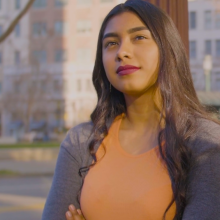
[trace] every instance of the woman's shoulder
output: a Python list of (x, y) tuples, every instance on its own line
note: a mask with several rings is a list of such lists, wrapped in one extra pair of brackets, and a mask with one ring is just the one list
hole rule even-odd
[(81, 123), (71, 128), (68, 132), (69, 135), (73, 138), (77, 138), (78, 141), (81, 142), (85, 141), (86, 138), (87, 140), (90, 135), (92, 131), (93, 125), (92, 121), (88, 121), (88, 122)]
[(220, 140), (220, 122), (219, 120), (219, 124), (216, 122), (211, 120), (205, 119), (198, 119), (197, 122), (197, 132), (196, 134), (197, 138), (203, 139), (207, 140), (211, 142), (219, 142)]
[(189, 143), (190, 147), (194, 153), (199, 154), (203, 152), (213, 151), (216, 150), (220, 152), (220, 124), (211, 120), (205, 119), (198, 119), (196, 123), (196, 128), (197, 128), (194, 135), (191, 138)]
[(87, 152), (86, 149), (91, 138), (91, 134), (93, 126), (93, 124), (90, 120), (89, 122), (85, 122), (77, 125), (71, 128), (67, 133), (64, 139), (61, 144), (61, 148), (68, 152), (71, 155), (75, 157), (77, 156), (81, 157)]
[(187, 185), (186, 198), (187, 204), (185, 208), (183, 218), (181, 218), (185, 220), (192, 219), (218, 219), (220, 213), (219, 210), (220, 198), (217, 192), (220, 192), (220, 125), (211, 120), (203, 119), (199, 119), (196, 124), (197, 130), (194, 136), (190, 142), (190, 147), (192, 150), (192, 157), (190, 163), (190, 167), (189, 172), (187, 178), (188, 183)]

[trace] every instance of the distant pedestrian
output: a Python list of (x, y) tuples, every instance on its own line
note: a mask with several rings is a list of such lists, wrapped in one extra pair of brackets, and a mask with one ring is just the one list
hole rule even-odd
[(93, 72), (93, 81), (98, 97), (98, 101), (95, 109), (91, 115), (91, 122), (81, 124), (71, 129), (61, 145), (52, 186), (44, 210), (42, 220), (78, 220), (82, 219), (91, 220), (196, 220), (215, 220), (220, 219), (220, 122), (213, 118), (199, 102), (193, 84), (187, 56), (183, 44), (174, 24), (167, 14), (155, 6), (145, 1), (139, 0), (130, 0), (122, 4), (118, 5), (110, 11), (104, 20), (99, 34), (95, 64)]

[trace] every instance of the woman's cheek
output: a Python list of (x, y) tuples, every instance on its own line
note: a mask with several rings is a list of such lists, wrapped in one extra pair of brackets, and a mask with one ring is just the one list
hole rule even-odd
[(116, 73), (115, 65), (112, 61), (111, 63), (111, 60), (106, 57), (103, 57), (103, 63), (105, 71), (106, 74), (108, 79), (110, 80), (115, 77)]

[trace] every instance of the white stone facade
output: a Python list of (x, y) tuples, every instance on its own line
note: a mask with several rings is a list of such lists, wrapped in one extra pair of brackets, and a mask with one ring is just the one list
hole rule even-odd
[[(92, 84), (92, 72), (95, 59), (97, 40), (101, 23), (106, 15), (115, 5), (125, 2), (125, 0), (95, 0), (91, 1), (79, 1), (75, 2), (73, 1), (69, 2), (69, 5), (64, 16), (68, 22), (73, 25), (68, 25), (68, 36), (72, 36), (66, 39), (66, 46), (68, 48), (68, 60), (65, 66), (66, 70), (64, 76), (65, 80), (68, 81), (68, 91), (64, 94), (66, 106), (65, 111), (66, 125), (69, 127), (82, 121), (88, 119), (97, 102), (96, 94)], [(85, 24), (84, 28), (81, 26)]]
[(192, 0), (188, 2), (189, 4), (189, 39), (191, 48), (190, 49), (190, 65), (195, 87), (199, 91), (204, 91), (206, 82), (205, 76), (203, 68), (203, 61), (206, 55), (211, 55), (213, 64), (212, 70), (210, 74), (211, 87), (211, 91), (220, 91), (220, 0)]

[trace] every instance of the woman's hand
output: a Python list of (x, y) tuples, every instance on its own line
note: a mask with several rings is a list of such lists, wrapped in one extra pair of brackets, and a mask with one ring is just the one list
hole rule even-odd
[(84, 218), (80, 209), (76, 209), (74, 206), (74, 205), (71, 204), (69, 207), (69, 211), (66, 212), (66, 219), (69, 220), (85, 220), (85, 218)]

